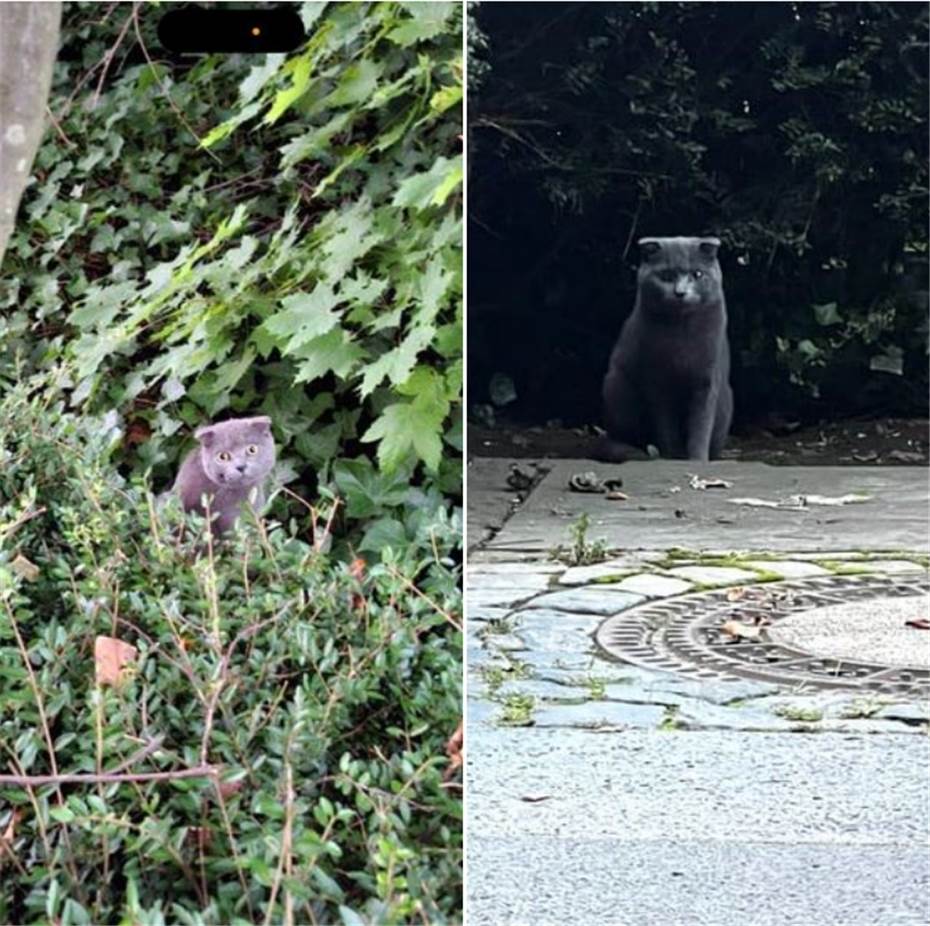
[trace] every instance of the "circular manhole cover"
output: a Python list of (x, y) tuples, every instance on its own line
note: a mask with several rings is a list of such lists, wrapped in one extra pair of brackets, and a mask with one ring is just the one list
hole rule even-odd
[[(719, 589), (641, 605), (605, 620), (596, 631), (596, 641), (607, 654), (635, 664), (707, 679), (747, 677), (779, 684), (867, 690), (892, 694), (925, 696), (930, 694), (930, 632), (905, 627), (906, 619), (927, 617), (930, 582), (926, 577), (833, 576)], [(723, 630), (724, 625), (735, 620), (750, 638), (735, 637)], [(753, 639), (753, 628), (762, 628), (758, 639)]]

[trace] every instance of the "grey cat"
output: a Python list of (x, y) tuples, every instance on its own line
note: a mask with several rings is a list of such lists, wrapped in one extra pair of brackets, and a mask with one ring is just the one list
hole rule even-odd
[(218, 534), (233, 528), (244, 502), (250, 500), (257, 511), (265, 502), (264, 483), (275, 463), (275, 448), (269, 416), (254, 417), (234, 419), (201, 427), (194, 433), (200, 444), (183, 461), (172, 489), (179, 498), (185, 511), (196, 511), (205, 516), (206, 512), (202, 503), (203, 496), (207, 495), (212, 524)]
[(654, 444), (662, 457), (706, 461), (719, 456), (732, 419), (733, 397), (729, 381), (730, 357), (726, 329), (726, 312), (721, 269), (717, 259), (718, 238), (669, 237), (640, 239), (641, 263), (638, 270), (638, 291), (633, 311), (624, 324), (609, 361), (603, 389), (607, 435), (598, 449), (598, 457), (613, 462), (646, 457), (646, 445)]

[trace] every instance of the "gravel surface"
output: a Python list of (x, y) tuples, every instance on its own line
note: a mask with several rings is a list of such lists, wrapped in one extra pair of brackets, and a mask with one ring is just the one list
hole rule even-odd
[(804, 611), (781, 620), (770, 629), (769, 638), (817, 656), (898, 666), (930, 668), (930, 631), (906, 627), (906, 620), (930, 616), (930, 597), (884, 598), (825, 607)]

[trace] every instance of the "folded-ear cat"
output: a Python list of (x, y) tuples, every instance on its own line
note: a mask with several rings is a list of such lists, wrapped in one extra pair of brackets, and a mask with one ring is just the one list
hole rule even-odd
[(603, 385), (606, 432), (596, 456), (611, 462), (647, 458), (646, 447), (652, 443), (663, 457), (705, 461), (719, 457), (732, 419), (733, 397), (729, 382), (730, 354), (726, 331), (726, 308), (717, 253), (720, 242), (715, 238), (670, 237), (640, 239), (641, 264), (638, 270), (638, 290), (633, 312), (625, 322), (612, 353)]
[(250, 501), (256, 509), (261, 508), (265, 500), (265, 482), (275, 463), (275, 447), (271, 429), (271, 419), (265, 416), (229, 420), (201, 427), (194, 434), (200, 444), (183, 460), (172, 489), (186, 512), (195, 511), (206, 517), (207, 512), (202, 501), (206, 497), (213, 530), (217, 533), (224, 533), (233, 527), (245, 502)]

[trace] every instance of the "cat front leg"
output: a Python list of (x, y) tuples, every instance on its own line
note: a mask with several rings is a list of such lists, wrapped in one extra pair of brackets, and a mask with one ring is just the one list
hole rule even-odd
[(711, 440), (716, 415), (718, 392), (711, 384), (700, 387), (695, 391), (690, 401), (687, 419), (687, 459), (705, 462), (709, 461)]

